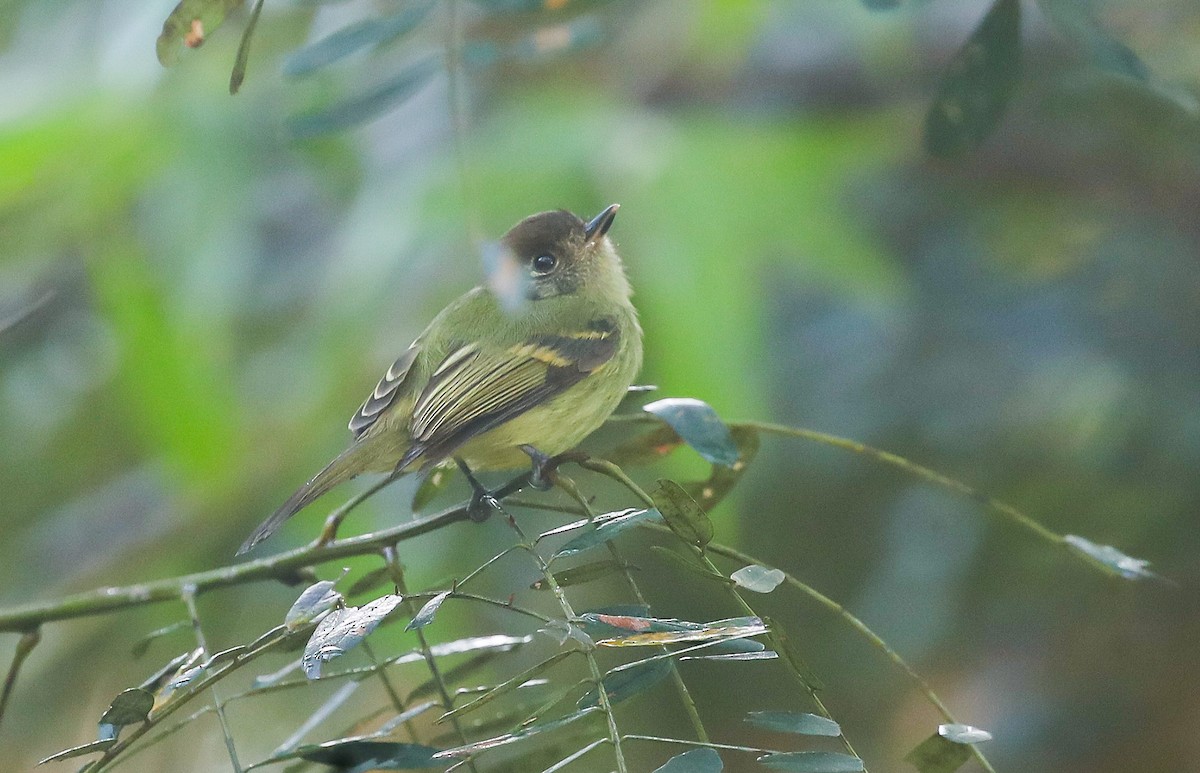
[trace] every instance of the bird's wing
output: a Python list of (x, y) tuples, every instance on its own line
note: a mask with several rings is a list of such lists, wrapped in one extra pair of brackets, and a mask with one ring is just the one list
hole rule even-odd
[(445, 358), (435, 371), (414, 404), (410, 430), (414, 445), (407, 456), (410, 461), (420, 455), (430, 461), (448, 456), (469, 439), (493, 428), (552, 398), (582, 380), (613, 357), (619, 345), (619, 328), (610, 320), (597, 320), (581, 330), (559, 335), (539, 335), (507, 348), (493, 347), (475, 343), (458, 348)]
[(411, 369), (419, 351), (419, 342), (414, 342), (407, 351), (396, 360), (376, 386), (372, 393), (364, 402), (349, 422), (349, 428), (356, 439), (362, 436), (376, 421), (383, 411), (393, 403)]

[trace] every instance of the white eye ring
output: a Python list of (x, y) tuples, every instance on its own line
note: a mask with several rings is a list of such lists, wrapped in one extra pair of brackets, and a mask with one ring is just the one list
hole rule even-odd
[(547, 253), (539, 255), (534, 258), (531, 265), (536, 273), (545, 274), (550, 272), (557, 266), (558, 260), (554, 255)]

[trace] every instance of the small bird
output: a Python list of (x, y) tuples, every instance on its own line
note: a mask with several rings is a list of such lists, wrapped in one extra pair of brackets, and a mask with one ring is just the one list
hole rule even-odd
[(509, 268), (515, 268), (523, 301), (514, 309), (487, 286), (476, 287), (446, 306), (388, 370), (348, 424), (354, 438), (350, 446), (301, 487), (251, 534), (237, 553), (243, 554), (278, 530), (285, 520), (337, 485), (365, 472), (405, 473), (424, 470), (451, 458), (469, 472), (514, 469), (530, 464), (530, 457), (553, 456), (571, 449), (602, 424), (615, 409), (641, 368), (642, 334), (621, 260), (607, 234), (620, 205), (614, 203), (588, 222), (565, 210), (542, 212), (519, 221), (499, 242)]

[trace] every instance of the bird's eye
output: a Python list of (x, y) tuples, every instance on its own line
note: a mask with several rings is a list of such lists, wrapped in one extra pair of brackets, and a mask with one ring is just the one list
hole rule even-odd
[(534, 258), (532, 262), (533, 269), (538, 273), (544, 274), (549, 272), (554, 269), (558, 262), (556, 257), (551, 254), (541, 254)]

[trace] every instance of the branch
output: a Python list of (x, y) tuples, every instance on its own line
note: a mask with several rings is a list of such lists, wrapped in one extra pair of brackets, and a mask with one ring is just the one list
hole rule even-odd
[[(346, 557), (370, 554), (468, 518), (468, 505), (462, 504), (429, 516), (376, 532), (335, 541), (326, 545), (310, 545), (269, 557), (198, 573), (127, 586), (103, 588), (50, 601), (0, 609), (0, 632), (29, 632), (43, 623), (101, 614), (158, 602), (183, 600), (189, 588), (197, 594), (216, 589), (269, 580), (288, 580), (300, 569), (342, 559)], [(529, 483), (527, 473), (512, 479), (493, 495), (499, 499), (518, 492)]]

